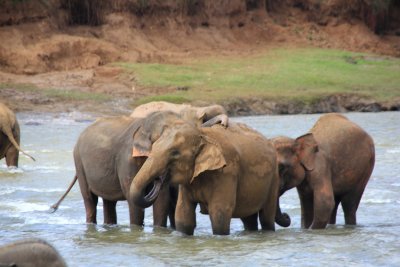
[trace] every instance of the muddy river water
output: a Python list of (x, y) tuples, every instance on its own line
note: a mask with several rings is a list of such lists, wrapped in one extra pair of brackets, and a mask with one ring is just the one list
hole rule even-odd
[[(376, 163), (374, 171), (363, 196), (357, 215), (358, 225), (354, 227), (344, 227), (343, 211), (339, 208), (337, 226), (330, 226), (325, 230), (312, 231), (300, 229), (300, 206), (296, 191), (292, 190), (286, 193), (281, 200), (282, 208), (292, 216), (292, 225), (288, 228), (278, 227), (274, 233), (243, 231), (241, 220), (233, 219), (231, 225), (231, 235), (222, 237), (212, 235), (209, 218), (205, 215), (197, 214), (197, 226), (194, 236), (184, 236), (170, 229), (153, 228), (151, 209), (146, 210), (145, 228), (129, 226), (128, 209), (125, 201), (117, 204), (118, 222), (117, 226), (85, 225), (85, 212), (78, 185), (74, 187), (57, 212), (53, 214), (48, 213), (49, 206), (55, 202), (68, 186), (74, 175), (72, 151), (78, 136), (91, 122), (85, 114), (73, 113), (56, 115), (42, 114), (38, 115), (18, 114), (22, 132), (22, 147), (37, 159), (36, 163), (21, 155), (19, 169), (7, 169), (4, 159), (0, 161), (0, 245), (22, 238), (35, 237), (43, 238), (55, 246), (70, 266), (196, 266), (201, 265), (216, 266), (400, 266), (400, 112), (381, 113), (350, 113), (346, 115), (365, 129), (373, 137), (376, 147)], [(268, 136), (285, 135), (296, 137), (304, 133), (313, 125), (320, 115), (289, 115), (279, 116), (240, 117), (233, 120), (244, 122)], [(98, 221), (103, 222), (101, 200), (98, 209)]]

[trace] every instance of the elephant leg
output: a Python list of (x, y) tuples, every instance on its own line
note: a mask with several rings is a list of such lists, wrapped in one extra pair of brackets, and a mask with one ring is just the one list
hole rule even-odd
[(244, 225), (244, 229), (250, 231), (257, 231), (258, 229), (258, 213), (251, 215), (247, 217), (241, 218), (242, 221)]
[[(234, 198), (235, 194), (226, 194), (230, 196), (229, 198), (217, 191), (215, 195), (208, 204), (209, 214), (213, 230), (213, 234), (218, 235), (230, 235), (230, 224), (236, 199)], [(230, 190), (226, 186), (227, 192), (237, 192), (234, 190)]]
[(81, 192), (84, 202), (86, 213), (86, 223), (92, 223), (96, 224), (97, 222), (96, 216), (97, 214), (97, 210), (98, 196), (92, 193), (89, 189), (84, 175), (81, 173), (77, 171), (78, 180)]
[(339, 197), (335, 197), (335, 205), (332, 211), (330, 219), (329, 224), (336, 224), (337, 209), (338, 209), (339, 204), (341, 201)]
[(90, 223), (97, 224), (97, 220), (96, 218), (97, 214), (97, 210), (98, 196), (90, 192), (88, 196), (84, 196), (83, 198), (86, 212), (86, 223)]
[(143, 226), (144, 224), (144, 210), (136, 205), (131, 203), (128, 201), (129, 210), (130, 220), (130, 224), (135, 225)]
[(220, 115), (214, 117), (206, 121), (202, 124), (202, 127), (210, 127), (217, 124), (221, 124), (222, 126), (227, 127), (228, 125), (228, 116), (224, 114), (220, 114)]
[(178, 198), (176, 208), (175, 216), (176, 230), (185, 234), (189, 235), (193, 235), (196, 224), (196, 215), (195, 211), (197, 203), (192, 202), (187, 193), (185, 193), (186, 190), (181, 186), (178, 194)]
[(356, 225), (356, 212), (358, 208), (363, 192), (363, 190), (360, 192), (356, 192), (358, 191), (354, 190), (344, 195), (346, 196), (343, 196), (341, 204), (342, 204), (343, 212), (344, 212), (345, 224), (350, 225)]
[(19, 152), (18, 149), (11, 145), (7, 151), (5, 155), (6, 161), (6, 163), (8, 167), (13, 166), (18, 167)]
[(326, 184), (320, 188), (316, 188), (314, 191), (314, 214), (313, 221), (310, 227), (312, 229), (324, 229), (328, 223), (335, 205), (335, 202), (331, 185), (328, 185), (328, 183), (324, 183)]
[(210, 205), (209, 208), (209, 213), (211, 221), (214, 236), (215, 235), (229, 235), (230, 233), (230, 225), (232, 214), (232, 209), (227, 209), (225, 205)]
[(167, 185), (161, 189), (159, 194), (156, 200), (153, 205), (153, 222), (154, 226), (158, 226), (165, 227), (167, 226), (167, 220), (169, 212), (170, 201), (170, 197), (169, 186)]
[(170, 223), (170, 227), (173, 229), (176, 229), (175, 217), (176, 205), (174, 205), (170, 203), (169, 211), (169, 215), (168, 215)]
[(278, 176), (276, 179), (272, 179), (268, 192), (267, 191), (268, 196), (265, 202), (263, 207), (259, 213), (260, 223), (263, 230), (266, 230), (275, 231), (275, 221), (278, 202), (277, 201), (279, 198), (279, 181)]
[(104, 224), (115, 224), (117, 223), (117, 219), (116, 208), (117, 201), (110, 201), (103, 198), (103, 206), (104, 220)]
[(301, 207), (301, 224), (302, 228), (306, 228), (306, 229), (310, 227), (312, 223), (314, 214), (313, 209), (313, 199), (312, 194), (304, 194), (299, 192), (299, 195)]
[(170, 196), (169, 209), (169, 213), (170, 227), (174, 229), (176, 228), (175, 219), (175, 215), (177, 202), (178, 194), (178, 190), (176, 187), (172, 186), (171, 185), (169, 189), (170, 191)]
[(97, 222), (96, 215), (97, 217), (97, 210), (98, 196), (92, 193), (89, 189), (84, 170), (82, 163), (79, 157), (75, 157), (76, 176), (78, 177), (78, 181), (82, 197), (83, 197), (86, 213), (86, 223), (91, 223), (96, 224)]

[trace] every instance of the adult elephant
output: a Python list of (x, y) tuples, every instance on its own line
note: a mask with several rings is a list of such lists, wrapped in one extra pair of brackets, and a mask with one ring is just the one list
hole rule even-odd
[(14, 242), (0, 247), (0, 266), (6, 266), (29, 267), (65, 267), (67, 266), (63, 259), (53, 246), (44, 240), (34, 238), (36, 239), (27, 239)]
[[(97, 223), (96, 216), (98, 197), (102, 197), (103, 201), (104, 224), (117, 224), (116, 201), (128, 200), (130, 224), (143, 225), (144, 217), (144, 210), (133, 203), (128, 197), (129, 190), (132, 180), (148, 156), (152, 145), (162, 134), (166, 127), (181, 119), (181, 115), (169, 111), (158, 116), (150, 116), (141, 119), (124, 116), (99, 119), (82, 132), (73, 151), (76, 171), (75, 177), (65, 194), (51, 207), (55, 211), (78, 179), (85, 206), (87, 223)], [(176, 198), (176, 193), (173, 187), (164, 186), (161, 190), (160, 196), (154, 204), (153, 209), (154, 226), (166, 226), (168, 215), (170, 216), (170, 224), (174, 228), (174, 213)], [(133, 153), (141, 156), (132, 157)]]
[[(342, 115), (333, 113), (321, 116), (309, 133), (294, 139), (283, 137), (274, 138), (273, 142), (278, 154), (279, 171), (281, 179), (280, 194), (296, 186), (301, 204), (301, 212), (302, 228), (324, 229), (328, 223), (335, 224), (338, 205), (341, 203), (344, 213), (345, 223), (349, 225), (356, 225), (356, 214), (362, 195), (373, 170), (375, 159), (375, 152), (373, 140), (363, 129)], [(286, 214), (282, 214), (278, 205), (277, 217), (289, 224), (291, 220)]]
[(198, 202), (209, 213), (214, 234), (225, 235), (230, 233), (230, 224), (231, 218), (241, 218), (246, 230), (257, 230), (258, 226), (257, 218), (259, 214), (262, 230), (275, 230), (274, 222), (279, 185), (279, 180), (275, 150), (271, 142), (257, 132), (241, 124), (232, 123), (226, 128), (217, 125), (210, 128), (201, 128), (181, 120), (168, 127), (161, 136), (153, 145), (149, 156), (130, 186), (130, 196), (131, 201), (144, 208), (149, 206), (158, 198), (160, 190), (165, 183), (180, 184), (175, 216), (177, 230), (189, 235), (193, 235), (196, 224), (195, 211)]
[(139, 106), (134, 109), (130, 116), (136, 118), (143, 118), (156, 111), (171, 111), (180, 114), (183, 118), (192, 120), (191, 119), (195, 118), (201, 123), (207, 123), (208, 126), (218, 123), (226, 127), (228, 124), (228, 119), (226, 110), (220, 105), (213, 105), (201, 107), (198, 107), (187, 104), (176, 104), (163, 101), (154, 101)]
[(34, 158), (22, 150), (19, 145), (20, 143), (20, 130), (18, 122), (15, 115), (7, 106), (0, 102), (0, 159), (5, 157), (7, 166), (13, 166), (18, 167), (19, 152), (21, 152), (33, 160), (35, 160)]

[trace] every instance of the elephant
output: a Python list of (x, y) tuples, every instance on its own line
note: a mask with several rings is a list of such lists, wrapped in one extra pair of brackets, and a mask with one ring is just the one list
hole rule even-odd
[(202, 107), (197, 107), (187, 104), (176, 104), (163, 101), (155, 101), (137, 106), (134, 110), (129, 116), (136, 118), (143, 118), (156, 111), (171, 111), (182, 115), (183, 118), (190, 120), (196, 118), (200, 124), (206, 123), (207, 122), (206, 126), (209, 126), (218, 123), (226, 127), (228, 124), (228, 118), (226, 110), (220, 105), (213, 105)]
[(30, 239), (26, 239), (14, 242), (0, 247), (0, 266), (31, 267), (65, 267), (67, 266), (64, 260), (57, 251), (54, 247), (47, 242), (41, 239), (35, 238)]
[(149, 206), (156, 200), (161, 188), (166, 184), (174, 184), (179, 185), (179, 190), (175, 216), (176, 230), (188, 235), (193, 235), (196, 224), (195, 208), (199, 203), (203, 211), (209, 212), (213, 234), (218, 235), (228, 235), (230, 231), (230, 224), (231, 218), (241, 218), (246, 230), (258, 230), (258, 215), (263, 230), (275, 230), (275, 216), (279, 186), (279, 176), (275, 150), (271, 142), (259, 133), (243, 124), (229, 123), (227, 129), (220, 125), (204, 128), (199, 127), (181, 120), (165, 129), (163, 133), (152, 146), (149, 156), (131, 183), (129, 196), (131, 201), (144, 208)]
[[(271, 139), (277, 151), (280, 177), (280, 196), (289, 189), (296, 187), (299, 195), (301, 207), (301, 224), (303, 228), (324, 229), (328, 223), (335, 224), (338, 206), (340, 202), (344, 212), (345, 225), (356, 225), (356, 214), (361, 198), (374, 167), (375, 159), (375, 151), (373, 139), (364, 130), (341, 114), (332, 113), (321, 116), (309, 132), (295, 139), (281, 136)], [(277, 210), (277, 219), (287, 226), (290, 224), (290, 217), (286, 214), (281, 212), (278, 201)]]
[(19, 152), (21, 152), (35, 161), (35, 159), (31, 156), (22, 150), (19, 145), (20, 141), (20, 128), (17, 120), (15, 115), (7, 106), (0, 102), (0, 159), (5, 157), (7, 166), (9, 167), (13, 166), (18, 167)]
[[(99, 195), (103, 200), (104, 224), (117, 224), (116, 205), (117, 201), (128, 200), (130, 219), (130, 224), (143, 225), (144, 217), (144, 210), (129, 200), (128, 195), (132, 179), (139, 170), (147, 157), (152, 145), (162, 134), (165, 128), (177, 120), (181, 120), (181, 115), (169, 111), (161, 116), (149, 116), (145, 118), (135, 118), (126, 116), (102, 118), (96, 121), (81, 133), (73, 152), (76, 174), (68, 189), (56, 204), (51, 207), (53, 212), (55, 211), (76, 182), (78, 180), (86, 211), (86, 223), (97, 223), (96, 214), (96, 208)], [(177, 188), (165, 186), (161, 189), (160, 196), (154, 204), (153, 213), (154, 226), (166, 227), (169, 215), (171, 228), (175, 228), (174, 213), (177, 194)], [(132, 158), (132, 153), (141, 154), (139, 156)]]

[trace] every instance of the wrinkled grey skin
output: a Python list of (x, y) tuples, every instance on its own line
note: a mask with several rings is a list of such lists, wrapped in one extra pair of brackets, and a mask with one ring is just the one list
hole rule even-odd
[[(364, 130), (341, 114), (332, 113), (321, 116), (309, 133), (294, 139), (286, 137), (277, 137), (272, 140), (277, 151), (280, 177), (280, 195), (291, 188), (296, 187), (300, 198), (301, 208), (302, 228), (324, 229), (328, 223), (335, 224), (338, 206), (341, 204), (344, 212), (345, 224), (350, 225), (356, 225), (356, 212), (365, 188), (374, 168), (375, 156), (374, 141)], [(290, 224), (290, 218), (286, 213), (282, 214), (278, 202), (277, 215), (281, 223)]]
[(60, 255), (55, 248), (45, 241), (40, 239), (27, 239), (15, 242), (0, 247), (0, 266), (31, 267), (65, 267), (67, 266), (63, 259)]
[(19, 152), (21, 151), (24, 154), (34, 160), (34, 158), (22, 150), (19, 145), (20, 143), (20, 128), (17, 120), (15, 115), (8, 107), (1, 103), (0, 104), (0, 159), (6, 157), (6, 163), (8, 167), (13, 166), (18, 167)]
[[(117, 201), (128, 200), (130, 224), (143, 225), (144, 217), (144, 210), (128, 199), (129, 188), (133, 178), (149, 155), (152, 145), (162, 134), (166, 127), (181, 119), (181, 115), (171, 112), (165, 112), (157, 116), (151, 116), (141, 119), (123, 116), (119, 117), (103, 118), (98, 120), (83, 131), (78, 140), (74, 150), (74, 156), (76, 171), (75, 178), (66, 192), (57, 203), (52, 206), (54, 212), (72, 187), (76, 180), (78, 180), (85, 205), (87, 223), (97, 223), (96, 216), (98, 196), (103, 198), (104, 224), (117, 224), (116, 205)], [(177, 194), (176, 187), (162, 186), (159, 198), (153, 204), (153, 214), (154, 226), (165, 226), (169, 215), (171, 227), (175, 228), (174, 213)]]

